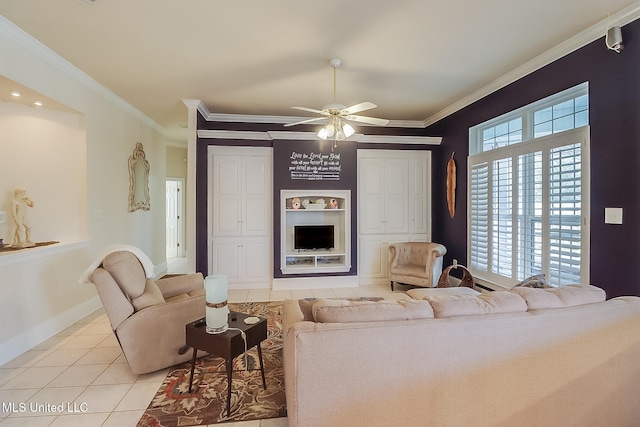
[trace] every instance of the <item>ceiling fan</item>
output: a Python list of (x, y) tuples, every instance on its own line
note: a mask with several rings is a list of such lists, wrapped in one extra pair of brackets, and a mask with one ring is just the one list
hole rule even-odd
[(338, 59), (330, 59), (329, 64), (334, 68), (334, 82), (333, 103), (326, 106), (320, 110), (304, 107), (291, 107), (294, 109), (318, 114), (321, 116), (293, 123), (286, 124), (285, 127), (315, 122), (328, 119), (328, 121), (320, 130), (317, 135), (322, 139), (333, 139), (336, 141), (341, 141), (355, 133), (354, 127), (343, 121), (352, 121), (381, 126), (387, 125), (389, 120), (366, 116), (356, 115), (357, 113), (378, 107), (373, 102), (364, 102), (347, 107), (344, 105), (336, 103), (336, 70), (342, 62)]

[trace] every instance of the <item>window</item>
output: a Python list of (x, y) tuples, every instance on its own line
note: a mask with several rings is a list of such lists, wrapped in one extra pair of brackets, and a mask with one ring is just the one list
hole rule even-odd
[(545, 273), (550, 284), (558, 286), (574, 283), (588, 283), (588, 250), (589, 236), (588, 223), (589, 180), (588, 169), (589, 145), (587, 84), (583, 84), (470, 129), (469, 190), (468, 258), (471, 272), (481, 280), (509, 287), (531, 275)]

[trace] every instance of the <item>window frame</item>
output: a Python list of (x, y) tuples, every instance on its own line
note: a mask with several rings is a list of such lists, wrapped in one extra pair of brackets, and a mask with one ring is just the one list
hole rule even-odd
[[(580, 181), (580, 283), (589, 283), (590, 215), (590, 125), (550, 134), (533, 139), (533, 119), (535, 112), (588, 94), (588, 85), (584, 83), (580, 85), (475, 126), (469, 130), (469, 146), (470, 152), (467, 164), (468, 189), (467, 194), (467, 257), (470, 270), (479, 283), (495, 289), (512, 287), (525, 277), (519, 277), (522, 271), (518, 263), (518, 247), (521, 237), (519, 227), (519, 210), (520, 206), (518, 177), (520, 173), (518, 160), (522, 155), (544, 151), (542, 158), (546, 160), (553, 148), (570, 146), (573, 137), (573, 143), (581, 142)], [(492, 215), (494, 204), (492, 200), (492, 162), (507, 158), (511, 163), (512, 180), (510, 184), (512, 197), (511, 206), (511, 278), (497, 274), (492, 270), (493, 236), (495, 226)], [(484, 130), (512, 120), (517, 117), (522, 117), (522, 127), (523, 141), (482, 152), (483, 146), (483, 134)], [(478, 199), (472, 200), (478, 187), (472, 178), (480, 176), (482, 163), (489, 165), (486, 173), (488, 181), (486, 190), (489, 194), (487, 200), (487, 230), (485, 236), (478, 232), (477, 221), (484, 219), (474, 214)], [(548, 219), (542, 226), (542, 233), (544, 265), (548, 266), (550, 256), (549, 231), (551, 224), (548, 220), (550, 207), (549, 186), (542, 190), (543, 217)], [(487, 271), (477, 270), (474, 266), (479, 257), (471, 251), (477, 244), (472, 245), (472, 238), (487, 242), (486, 255)], [(543, 164), (542, 168), (548, 170), (549, 164)], [(548, 274), (548, 269), (543, 272)]]

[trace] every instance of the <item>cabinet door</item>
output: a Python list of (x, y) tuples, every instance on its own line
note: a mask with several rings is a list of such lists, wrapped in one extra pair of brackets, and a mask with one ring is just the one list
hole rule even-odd
[(360, 279), (365, 279), (365, 281), (371, 281), (371, 279), (377, 279), (381, 281), (388, 276), (388, 247), (384, 236), (367, 236), (359, 238), (358, 265), (358, 274)]
[(409, 159), (386, 159), (384, 169), (384, 233), (409, 233), (409, 228)]
[(214, 237), (212, 241), (212, 248), (210, 274), (226, 274), (229, 283), (237, 282), (241, 280), (241, 267), (242, 263), (241, 258), (241, 242), (238, 238), (230, 237)]
[(247, 282), (268, 282), (272, 276), (271, 273), (271, 239), (263, 237), (251, 237), (242, 239), (243, 280)]
[(272, 180), (270, 172), (270, 162), (269, 158), (260, 156), (248, 156), (243, 159), (242, 173), (242, 236), (266, 236), (270, 235), (271, 225), (271, 188)]
[(384, 176), (385, 168), (384, 159), (370, 159), (361, 159), (359, 165), (359, 201), (360, 203), (358, 207), (359, 219), (358, 225), (360, 234), (377, 234), (384, 233), (385, 198), (384, 193), (385, 189)]
[(212, 182), (209, 184), (213, 186), (212, 197), (212, 231), (215, 236), (236, 236), (241, 234), (241, 230), (242, 186), (241, 172), (242, 168), (242, 160), (240, 156), (216, 155), (214, 159)]
[(410, 233), (426, 234), (429, 232), (428, 215), (429, 217), (428, 208), (429, 195), (428, 186), (428, 177), (427, 172), (429, 168), (426, 158), (411, 159), (410, 164), (409, 192), (410, 216)]

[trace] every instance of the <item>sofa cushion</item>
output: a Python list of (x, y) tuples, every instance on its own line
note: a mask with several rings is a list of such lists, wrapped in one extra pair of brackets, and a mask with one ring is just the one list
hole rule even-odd
[(406, 292), (411, 298), (416, 299), (423, 299), (427, 297), (433, 296), (452, 295), (478, 295), (481, 293), (477, 291), (468, 287), (450, 287), (446, 288), (434, 288), (412, 289)]
[(602, 302), (606, 300), (606, 294), (604, 290), (595, 286), (583, 284), (574, 284), (560, 287), (544, 288), (515, 287), (510, 291), (518, 294), (523, 297), (526, 302), (529, 309), (538, 309), (555, 308), (573, 306)]
[[(313, 305), (319, 298), (310, 297), (310, 298), (299, 299), (298, 302), (301, 311), (303, 315), (303, 321), (314, 321), (313, 312)], [(353, 298), (334, 298), (336, 299), (352, 301), (379, 301), (385, 299), (381, 297), (355, 297)]]
[(527, 312), (527, 305), (524, 299), (517, 294), (509, 291), (495, 291), (477, 295), (463, 294), (426, 296), (424, 299), (430, 302), (436, 318), (471, 315), (508, 313), (513, 312)]
[(404, 300), (358, 301), (341, 300), (329, 299), (319, 299), (314, 302), (312, 309), (313, 317), (316, 322), (325, 323), (341, 323), (375, 321), (410, 320), (416, 319), (433, 318), (433, 311), (430, 304), (426, 301), (420, 300)]

